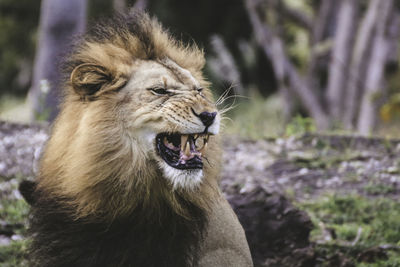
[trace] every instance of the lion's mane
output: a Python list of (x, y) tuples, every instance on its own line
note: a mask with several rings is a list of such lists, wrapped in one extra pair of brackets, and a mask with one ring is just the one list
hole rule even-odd
[[(44, 151), (33, 196), (30, 229), (32, 240), (30, 251), (31, 266), (196, 266), (199, 244), (207, 224), (207, 214), (211, 203), (220, 196), (216, 180), (219, 169), (220, 154), (217, 137), (210, 141), (208, 161), (204, 168), (204, 181), (198, 189), (191, 191), (173, 190), (166, 179), (156, 179), (162, 174), (155, 168), (148, 168), (148, 158), (144, 155), (142, 146), (122, 125), (117, 123), (122, 115), (117, 111), (122, 102), (111, 95), (100, 97), (95, 91), (117, 90), (127, 84), (130, 65), (136, 60), (157, 60), (167, 57), (192, 73), (200, 82), (206, 84), (200, 73), (205, 61), (202, 51), (194, 45), (186, 46), (175, 40), (154, 19), (150, 19), (146, 14), (132, 13), (100, 24), (93, 28), (78, 42), (66, 61), (64, 70), (68, 78), (64, 87), (64, 98), (60, 113), (53, 127), (51, 137)], [(93, 72), (85, 81), (90, 94), (77, 94), (72, 87), (70, 77), (74, 69), (83, 63), (85, 67), (100, 65), (105, 76)], [(140, 99), (123, 99), (140, 105)]]

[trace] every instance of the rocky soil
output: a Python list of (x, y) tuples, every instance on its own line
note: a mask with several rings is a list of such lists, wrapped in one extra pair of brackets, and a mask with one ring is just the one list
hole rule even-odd
[[(293, 206), (292, 202), (299, 203), (315, 199), (330, 192), (341, 194), (355, 193), (369, 197), (384, 196), (398, 201), (400, 197), (400, 141), (346, 136), (305, 135), (300, 137), (270, 139), (254, 141), (239, 139), (233, 136), (224, 138), (224, 165), (222, 173), (221, 187), (245, 228), (256, 264), (260, 266), (316, 266), (317, 256), (309, 239), (309, 235), (313, 226), (307, 214)], [(44, 125), (25, 125), (0, 122), (0, 198), (18, 199), (22, 198), (16, 189), (16, 184), (22, 179), (33, 179), (38, 158), (48, 135), (48, 127)], [(22, 237), (13, 232), (13, 227), (21, 227), (21, 225), (14, 226), (0, 220), (0, 245)], [(342, 262), (340, 266), (348, 266)]]
[(367, 138), (361, 137), (317, 135), (308, 134), (299, 138), (275, 139), (253, 141), (239, 140), (232, 137), (226, 139), (224, 148), (225, 152), (222, 185), (223, 191), (229, 194), (237, 191), (241, 193), (250, 192), (256, 187), (263, 187), (266, 191), (284, 193), (298, 201), (314, 199), (328, 192), (344, 193), (357, 193), (365, 196), (372, 197), (383, 194), (393, 199), (400, 199), (400, 140), (389, 140), (377, 138)]
[[(221, 184), (223, 190), (237, 214), (245, 230), (256, 266), (354, 266), (352, 256), (344, 256), (357, 244), (357, 236), (350, 245), (344, 245), (344, 254), (338, 246), (333, 254), (316, 249), (316, 244), (309, 241), (310, 231), (315, 227), (306, 213), (295, 208), (292, 203), (319, 201), (321, 197), (328, 194), (347, 195), (360, 195), (369, 198), (384, 197), (398, 201), (400, 197), (400, 141), (346, 136), (306, 135), (298, 138), (259, 140), (258, 141), (242, 140), (232, 137), (226, 139), (224, 146), (224, 165)], [(374, 247), (356, 252), (358, 259), (369, 258), (371, 263), (378, 257), (386, 257), (385, 247)], [(322, 244), (334, 238), (335, 234), (331, 229), (327, 229)], [(400, 246), (394, 246), (395, 251), (400, 251)]]

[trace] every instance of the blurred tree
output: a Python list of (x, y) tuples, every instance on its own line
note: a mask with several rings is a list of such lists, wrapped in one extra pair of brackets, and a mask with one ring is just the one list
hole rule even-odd
[[(208, 59), (218, 58), (219, 56), (211, 42), (211, 37), (216, 34), (220, 37), (224, 44), (227, 53), (231, 54), (236, 65), (235, 67), (239, 72), (243, 88), (257, 88), (263, 96), (267, 96), (276, 91), (276, 86), (272, 68), (268, 59), (264, 57), (261, 50), (258, 46), (249, 30), (251, 26), (244, 8), (244, 4), (242, 0), (206, 0), (198, 1), (176, 0), (148, 0), (148, 6), (147, 10), (158, 18), (177, 38), (187, 42), (195, 41), (200, 47), (204, 48)], [(238, 84), (238, 81), (221, 81), (220, 77), (221, 73), (213, 73), (213, 66), (207, 65), (206, 68), (207, 75), (213, 82), (215, 92), (220, 93), (232, 85)]]
[(31, 76), (32, 64), (35, 46), (36, 27), (39, 18), (40, 0), (22, 0), (18, 1), (10, 0), (0, 0), (0, 89), (0, 94), (11, 93), (17, 95), (24, 95), (29, 87), (31, 80)]
[(378, 20), (377, 13), (379, 2), (380, 1), (372, 0), (369, 3), (368, 8), (360, 23), (352, 53), (352, 59), (350, 63), (350, 67), (348, 81), (346, 86), (347, 90), (346, 98), (344, 100), (344, 109), (343, 122), (345, 127), (349, 129), (353, 128), (356, 122), (356, 119), (360, 105), (360, 99), (362, 95), (362, 90), (365, 84), (365, 78), (367, 75), (366, 67), (370, 57), (372, 39), (374, 32), (376, 21)]
[(340, 121), (342, 117), (344, 108), (344, 91), (348, 76), (351, 59), (351, 52), (354, 40), (354, 34), (357, 25), (358, 1), (356, 0), (343, 0), (338, 11), (337, 18), (338, 22), (335, 36), (334, 36), (331, 60), (329, 66), (328, 80), (326, 94), (326, 99), (329, 111), (334, 121)]
[(148, 0), (136, 0), (133, 6), (132, 7), (133, 9), (140, 10), (146, 10), (148, 6), (149, 2)]
[(295, 66), (285, 52), (284, 44), (281, 38), (276, 34), (274, 30), (267, 26), (267, 24), (263, 23), (258, 12), (256, 1), (252, 0), (246, 0), (246, 7), (253, 27), (254, 33), (260, 46), (262, 47), (266, 56), (271, 60), (276, 75), (281, 84), (280, 88), (290, 88), (294, 93), (298, 95), (304, 106), (312, 117), (315, 119), (318, 126), (323, 129), (327, 128), (329, 124), (328, 116), (324, 110), (322, 105), (317, 96), (310, 88), (303, 77), (297, 71)]
[(89, 25), (96, 22), (95, 21), (103, 19), (105, 17), (110, 17), (113, 13), (115, 10), (115, 5), (112, 0), (88, 0), (88, 25)]
[(393, 40), (398, 41), (400, 24), (400, 16), (399, 11), (394, 8), (394, 0), (386, 0), (384, 1), (379, 1), (379, 5), (377, 11), (377, 16), (379, 19), (376, 24), (375, 34), (372, 41), (371, 56), (367, 68), (367, 74), (364, 91), (362, 98), (357, 128), (360, 133), (367, 134), (371, 131), (376, 124), (376, 122), (378, 115), (378, 103), (385, 91), (384, 74), (387, 61), (388, 62)]
[(132, 1), (134, 0), (129, 1), (125, 0), (112, 0), (113, 4), (113, 7), (115, 11), (120, 13), (127, 12), (131, 9), (140, 10), (146, 10), (146, 9), (148, 5), (148, 0), (138, 0)]
[(217, 78), (223, 82), (226, 82), (232, 84), (231, 90), (236, 94), (242, 95), (246, 95), (241, 81), (241, 77), (237, 65), (233, 56), (227, 48), (222, 38), (218, 35), (212, 35), (210, 42), (216, 57), (210, 57), (207, 62), (209, 66)]
[(75, 35), (83, 32), (86, 24), (86, 14), (87, 0), (43, 0), (41, 4), (41, 12), (39, 30), (39, 40), (37, 48), (32, 85), (29, 94), (29, 101), (31, 102), (33, 111), (33, 119), (45, 119), (51, 121), (57, 116), (60, 93), (59, 88), (61, 79), (58, 65), (62, 56), (66, 55), (71, 45), (72, 39)]
[[(388, 65), (397, 66), (399, 58), (397, 51), (399, 35), (399, 3), (395, 0), (387, 0), (394, 3), (390, 13), (381, 12), (384, 1), (374, 0), (218, 0), (187, 1), (183, 0), (90, 0), (81, 1), (73, 0), (62, 4), (67, 6), (81, 5), (85, 8), (77, 8), (78, 12), (70, 12), (69, 16), (76, 15), (75, 24), (66, 31), (55, 31), (67, 36), (66, 40), (84, 26), (86, 2), (89, 1), (89, 19), (100, 19), (111, 15), (114, 11), (123, 12), (130, 8), (145, 9), (155, 16), (180, 39), (186, 42), (194, 40), (205, 49), (208, 56), (208, 64), (206, 70), (217, 86), (223, 84), (224, 89), (232, 85), (239, 85), (237, 93), (248, 94), (248, 88), (256, 88), (266, 97), (278, 89), (286, 103), (283, 111), (288, 120), (295, 111), (305, 112), (314, 118), (319, 128), (323, 129), (335, 126), (342, 126), (348, 129), (358, 128), (361, 132), (361, 123), (365, 126), (363, 133), (371, 132), (375, 124), (377, 111), (386, 93), (384, 80)], [(40, 42), (38, 49), (34, 81), (30, 96), (37, 92), (38, 85), (42, 80), (42, 89), (52, 88), (48, 96), (32, 98), (36, 109), (36, 114), (52, 119), (51, 112), (39, 108), (46, 101), (53, 106), (57, 103), (54, 98), (57, 86), (55, 82), (48, 79), (39, 78), (44, 72), (38, 69), (50, 65), (39, 60), (41, 53), (48, 53), (54, 66), (56, 55), (61, 54), (42, 45), (46, 40), (43, 36), (46, 29), (49, 35), (55, 32), (43, 26), (44, 16), (41, 21)], [(57, 3), (62, 0), (42, 0), (42, 11), (47, 2)], [(0, 52), (0, 62), (6, 62), (8, 57)], [(65, 54), (67, 46), (56, 46)], [(58, 18), (51, 28), (56, 29), (56, 23), (62, 24)], [(0, 4), (4, 2), (9, 4), (10, 0), (0, 0)], [(1, 70), (5, 66), (0, 66), (0, 76), (4, 74)], [(0, 47), (3, 39), (0, 33)], [(253, 33), (247, 29), (253, 28)]]
[(113, 8), (115, 11), (120, 13), (126, 11), (127, 9), (127, 5), (126, 0), (112, 0), (113, 6)]
[[(398, 54), (392, 51), (397, 51), (400, 34), (400, 10), (393, 0), (372, 0), (368, 2), (360, 0), (321, 0), (307, 5), (313, 10), (313, 17), (314, 23), (308, 23), (308, 13), (303, 10), (293, 10), (293, 0), (263, 0), (259, 1), (251, 0), (244, 0), (257, 42), (272, 63), (279, 85), (279, 89), (285, 96), (290, 92), (298, 96), (303, 106), (315, 120), (317, 125), (321, 129), (327, 129), (339, 123), (351, 130), (357, 126), (358, 131), (363, 134), (368, 134), (374, 129), (380, 103), (385, 92), (384, 78), (386, 67), (394, 63), (398, 65)], [(287, 41), (289, 27), (281, 27), (292, 23), (299, 25), (306, 30), (310, 40), (309, 47), (309, 52), (299, 65), (299, 55), (290, 54), (289, 44), (294, 42)], [(329, 61), (321, 61), (321, 55), (329, 55)], [(323, 77), (321, 70), (326, 70), (327, 76), (325, 80), (316, 77)], [(275, 18), (279, 18), (280, 22), (270, 19), (271, 15)], [(298, 5), (307, 1), (296, 1)]]

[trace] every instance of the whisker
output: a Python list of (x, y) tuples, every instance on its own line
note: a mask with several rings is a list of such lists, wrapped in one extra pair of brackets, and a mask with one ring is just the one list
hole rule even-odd
[(210, 167), (214, 167), (213, 166), (208, 159), (208, 158), (203, 156), (202, 158), (206, 160)]
[(239, 104), (232, 103), (232, 104), (224, 106), (225, 107), (221, 108), (219, 112), (222, 114), (226, 113), (226, 112), (231, 110), (237, 107), (238, 105)]
[(233, 122), (234, 121), (230, 118), (226, 116), (222, 116), (224, 117), (221, 117), (221, 121), (227, 120), (231, 122), (232, 124)]
[(226, 100), (224, 100), (225, 98), (230, 92), (233, 88), (232, 84), (230, 87), (225, 90), (217, 100), (216, 103), (217, 106)]
[(218, 103), (221, 99), (222, 98), (224, 97), (231, 91), (232, 87), (231, 85), (230, 87), (225, 90), (218, 99), (217, 101)]
[[(234, 98), (236, 99), (237, 98), (251, 99), (250, 97), (239, 95), (233, 95), (229, 96), (225, 98), (224, 98), (223, 102), (229, 99)], [(221, 102), (220, 104), (222, 104)]]

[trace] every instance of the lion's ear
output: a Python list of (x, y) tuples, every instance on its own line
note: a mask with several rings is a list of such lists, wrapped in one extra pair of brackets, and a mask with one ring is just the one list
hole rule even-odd
[(126, 84), (126, 79), (118, 75), (114, 75), (104, 67), (102, 66), (90, 63), (85, 63), (78, 66), (72, 71), (70, 79), (74, 91), (83, 97), (89, 96), (96, 96), (101, 94), (107, 91), (116, 90), (122, 87)]

